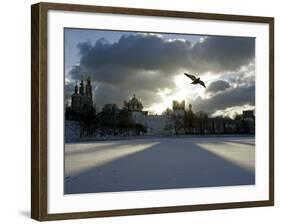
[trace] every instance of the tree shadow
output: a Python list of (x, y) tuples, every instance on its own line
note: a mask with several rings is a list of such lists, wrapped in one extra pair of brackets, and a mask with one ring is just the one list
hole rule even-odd
[(170, 139), (166, 139), (157, 144), (146, 149), (117, 159), (97, 167), (91, 168), (76, 175), (65, 183), (65, 194), (84, 193), (111, 192), (147, 190), (186, 188), (222, 186), (251, 185), (255, 184), (255, 171), (250, 171), (203, 148), (192, 142), (187, 143), (183, 140), (177, 140), (177, 144), (172, 149)]

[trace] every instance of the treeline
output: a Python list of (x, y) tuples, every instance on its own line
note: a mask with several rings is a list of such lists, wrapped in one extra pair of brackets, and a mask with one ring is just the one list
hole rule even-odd
[(131, 114), (126, 108), (120, 109), (114, 104), (104, 105), (101, 112), (97, 113), (97, 112), (95, 107), (83, 107), (80, 112), (74, 111), (69, 107), (66, 108), (65, 117), (68, 120), (75, 120), (80, 121), (80, 137), (85, 136), (109, 136), (107, 135), (115, 136), (119, 136), (138, 135), (146, 133), (146, 128), (142, 124), (134, 123), (132, 120)]
[[(251, 134), (255, 134), (255, 122), (254, 118), (248, 119), (243, 118), (242, 114), (236, 114), (233, 119), (229, 117), (208, 117), (207, 113), (201, 111), (194, 113), (191, 109), (187, 110), (174, 110), (168, 109), (161, 115), (165, 115), (166, 121), (164, 129), (167, 134), (183, 135), (194, 134)], [(125, 107), (121, 109), (114, 104), (107, 104), (103, 106), (102, 111), (97, 113), (95, 107), (84, 107), (78, 112), (73, 110), (69, 107), (66, 108), (65, 116), (66, 120), (75, 120), (80, 122), (80, 137), (85, 136), (118, 136), (141, 135), (147, 133), (147, 128), (142, 124), (134, 122), (130, 111)]]
[(255, 123), (254, 119), (244, 119), (242, 114), (235, 114), (233, 119), (227, 116), (225, 117), (221, 116), (213, 117), (208, 117), (208, 114), (202, 111), (195, 113), (191, 110), (187, 110), (179, 111), (180, 113), (175, 112), (170, 109), (166, 109), (163, 113), (163, 115), (166, 115), (168, 119), (165, 128), (166, 130), (175, 133), (176, 135), (181, 134), (250, 134), (255, 132)]

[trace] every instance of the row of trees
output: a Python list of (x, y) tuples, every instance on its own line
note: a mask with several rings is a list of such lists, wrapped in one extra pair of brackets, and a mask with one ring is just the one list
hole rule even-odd
[(88, 107), (82, 108), (82, 110), (78, 112), (76, 111), (72, 111), (70, 107), (67, 108), (65, 117), (69, 120), (76, 120), (80, 121), (80, 125), (81, 129), (80, 132), (80, 136), (98, 136), (96, 135), (103, 136), (112, 135), (127, 136), (132, 134), (139, 135), (146, 132), (146, 128), (141, 124), (135, 123), (132, 121), (131, 114), (126, 108), (120, 109), (114, 104), (108, 104), (103, 107), (101, 112), (97, 113), (95, 107)]
[(182, 113), (174, 113), (171, 109), (167, 109), (162, 113), (169, 118), (165, 127), (166, 130), (174, 132), (176, 135), (181, 134), (248, 134), (254, 131), (254, 121), (248, 120), (243, 119), (242, 114), (235, 114), (233, 119), (227, 116), (225, 117), (221, 116), (209, 118), (205, 112), (201, 111), (195, 113), (190, 109), (186, 111), (182, 111)]
[[(66, 119), (79, 120), (81, 125), (80, 136), (105, 136), (109, 135), (114, 136), (118, 136), (139, 135), (147, 132), (146, 127), (142, 124), (133, 122), (130, 112), (126, 108), (120, 109), (114, 104), (106, 104), (98, 114), (95, 107), (83, 107), (81, 111), (72, 111), (70, 107), (66, 109)], [(237, 113), (234, 119), (227, 117), (217, 117), (209, 118), (207, 114), (201, 111), (194, 113), (191, 109), (187, 110), (175, 111), (168, 109), (162, 113), (166, 116), (165, 130), (170, 133), (179, 134), (245, 134), (252, 133), (254, 129), (253, 124), (254, 121), (244, 120), (242, 115)]]
[(183, 113), (174, 113), (171, 109), (167, 108), (162, 114), (167, 116), (168, 120), (165, 127), (166, 130), (169, 131), (173, 130), (176, 135), (180, 133), (189, 134), (194, 134), (199, 131), (202, 135), (203, 134), (205, 129), (207, 129), (208, 118), (207, 114), (203, 112), (199, 112), (195, 115), (192, 110), (182, 111), (181, 112)]

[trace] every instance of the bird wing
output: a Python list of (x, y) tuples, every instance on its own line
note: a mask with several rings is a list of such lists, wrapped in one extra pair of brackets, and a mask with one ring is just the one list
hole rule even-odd
[(196, 77), (192, 75), (185, 73), (183, 73), (193, 81), (196, 80)]
[(199, 83), (201, 85), (206, 88), (206, 87), (203, 81), (200, 80)]

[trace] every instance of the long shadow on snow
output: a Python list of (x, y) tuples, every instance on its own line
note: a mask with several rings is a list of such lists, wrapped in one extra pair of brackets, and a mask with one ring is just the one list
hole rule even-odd
[(144, 150), (115, 160), (101, 166), (89, 169), (77, 175), (72, 179), (65, 183), (65, 194), (82, 193), (110, 192), (127, 191), (166, 189), (201, 187), (223, 186), (244, 185), (251, 185), (255, 184), (255, 172), (246, 170), (238, 165), (210, 152), (191, 142), (187, 145), (175, 148), (169, 148), (169, 144), (164, 141), (160, 143)]

